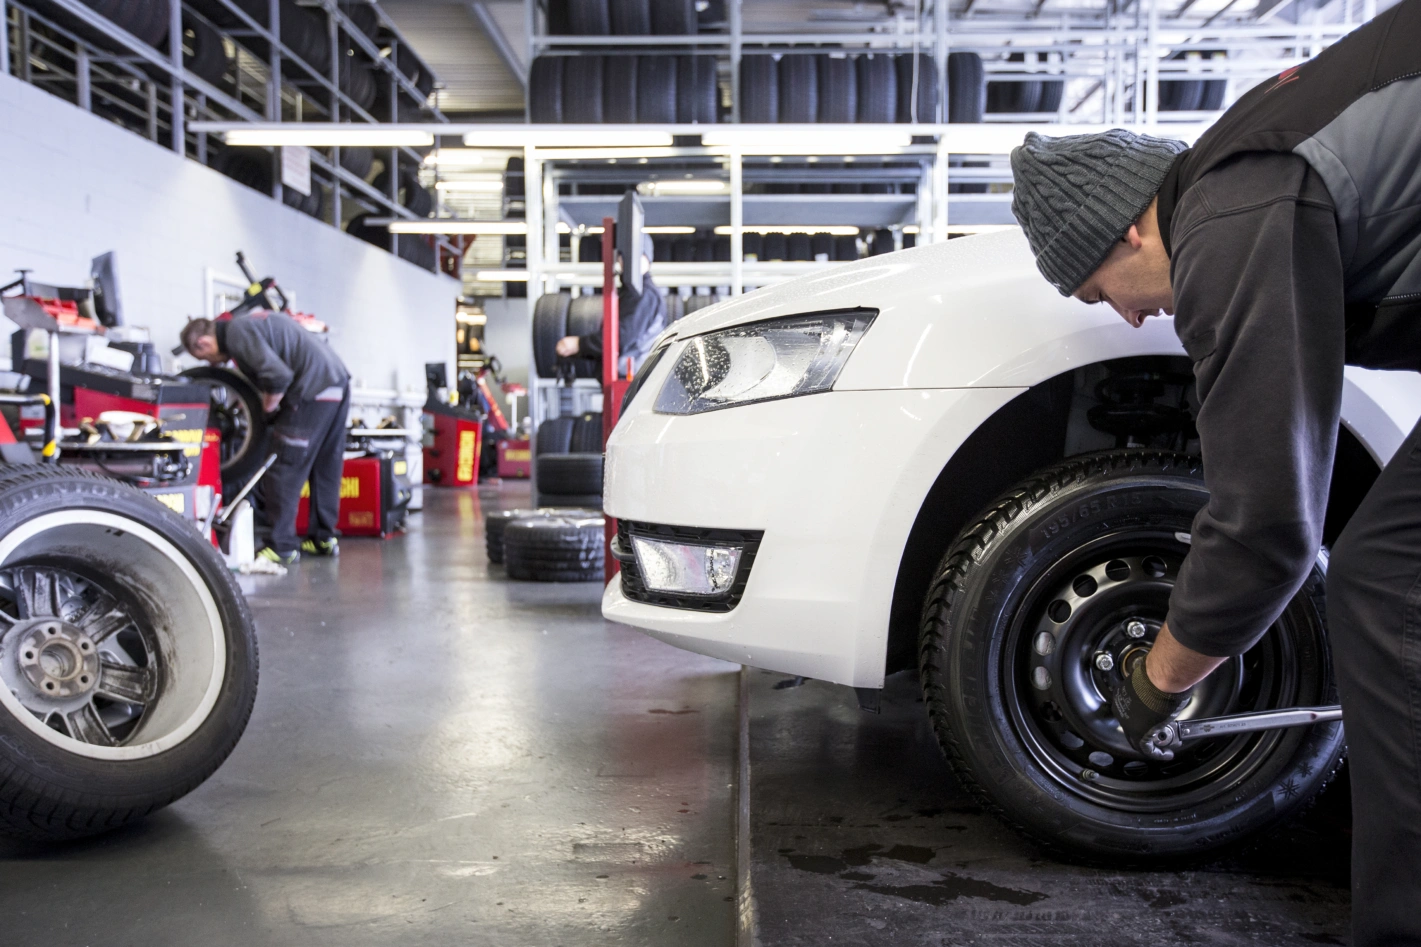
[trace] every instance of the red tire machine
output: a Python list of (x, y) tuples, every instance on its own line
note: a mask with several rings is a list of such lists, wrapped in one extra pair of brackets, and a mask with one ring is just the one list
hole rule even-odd
[[(619, 216), (628, 219), (619, 236), (617, 218), (604, 217), (602, 240), (603, 284), (602, 384), (603, 394), (602, 414), (603, 426), (602, 447), (605, 456), (607, 442), (618, 420), (625, 392), (631, 383), (631, 378), (619, 378), (618, 365), (620, 355), (618, 279), (615, 264), (619, 242), (624, 251), (624, 259), (637, 261), (631, 265), (638, 266), (641, 258), (642, 216), (640, 204), (632, 194), (627, 196), (633, 200), (625, 200)], [(604, 571), (605, 581), (610, 581), (620, 571), (620, 562), (611, 554), (611, 545), (618, 532), (617, 519), (605, 514)]]

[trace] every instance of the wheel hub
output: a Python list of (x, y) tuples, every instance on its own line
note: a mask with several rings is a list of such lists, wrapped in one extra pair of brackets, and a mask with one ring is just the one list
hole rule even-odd
[(16, 671), (10, 684), (12, 690), (27, 707), (38, 712), (53, 710), (78, 698), (86, 700), (98, 686), (101, 672), (99, 650), (94, 641), (79, 627), (53, 617), (45, 617), (17, 624), (6, 637), (12, 643), (8, 649)]

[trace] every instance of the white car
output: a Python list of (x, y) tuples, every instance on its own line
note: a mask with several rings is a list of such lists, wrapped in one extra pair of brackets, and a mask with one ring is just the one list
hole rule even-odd
[[(1110, 711), (1107, 693), (1158, 632), (1195, 512), (1204, 504), (1190, 363), (1166, 317), (1132, 330), (1111, 309), (1062, 297), (1039, 276), (1023, 236), (1014, 229), (878, 256), (729, 300), (673, 324), (643, 367), (608, 445), (604, 504), (620, 522), (615, 550), (623, 569), (604, 591), (603, 614), (681, 648), (748, 665), (853, 686), (867, 702), (889, 672), (918, 665), (935, 734), (959, 776), (1005, 820), (1048, 847), (1069, 854), (1148, 862), (1206, 854), (1270, 827), (1307, 803), (1337, 770), (1345, 748), (1337, 722), (1192, 740), (1169, 762), (1148, 761), (1129, 746)], [(1337, 703), (1321, 614), (1323, 556), (1312, 578), (1264, 640), (1202, 683), (1182, 719)], [(1327, 541), (1331, 540), (1421, 414), (1421, 376), (1347, 369)]]
[[(866, 705), (888, 673), (917, 665), (934, 730), (959, 777), (1005, 820), (1056, 852), (1138, 862), (1204, 855), (1267, 829), (1306, 805), (1336, 771), (1344, 751), (1340, 722), (1195, 739), (1168, 762), (1149, 761), (1129, 747), (1109, 708), (1107, 694), (1160, 628), (1195, 513), (1206, 502), (1195, 432), (1191, 367), (1168, 319), (1152, 319), (1135, 331), (1109, 309), (1063, 298), (1038, 275), (1024, 237), (1014, 229), (866, 259), (704, 309), (669, 328), (642, 369), (608, 446), (604, 509), (621, 522), (614, 550), (623, 567), (604, 593), (603, 614), (674, 645), (726, 660), (857, 687)], [(1182, 719), (1337, 704), (1322, 612), (1324, 554), (1308, 584), (1261, 642), (1202, 683)], [(1331, 541), (1421, 413), (1421, 376), (1348, 369), (1326, 541)]]

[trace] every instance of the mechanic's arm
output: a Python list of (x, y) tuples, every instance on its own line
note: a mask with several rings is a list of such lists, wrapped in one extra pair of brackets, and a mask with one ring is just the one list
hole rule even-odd
[(227, 351), (241, 364), (249, 367), (257, 377), (253, 379), (262, 395), (264, 411), (269, 414), (275, 411), (294, 378), (294, 373), (256, 331), (234, 320), (227, 330)]
[(1276, 197), (1226, 213), (1197, 217), (1176, 239), (1173, 269), (1177, 330), (1193, 361), (1201, 407), (1197, 421), (1211, 499), (1194, 521), (1191, 546), (1171, 597), (1168, 623), (1146, 665), (1149, 678), (1160, 690), (1174, 694), (1193, 685), (1227, 657), (1245, 652), (1266, 632), (1304, 582), (1321, 544), (1340, 409), (1344, 355), (1343, 276), (1334, 215), (1325, 191), (1309, 170), (1304, 184), (1290, 197)]

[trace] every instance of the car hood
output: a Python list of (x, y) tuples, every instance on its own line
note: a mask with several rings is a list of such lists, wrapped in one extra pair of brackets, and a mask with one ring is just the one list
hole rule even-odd
[(947, 291), (964, 292), (975, 286), (1033, 282), (1051, 296), (1059, 295), (1038, 275), (1029, 246), (1019, 228), (971, 236), (864, 259), (803, 276), (707, 307), (676, 322), (671, 331), (680, 338), (766, 319), (810, 312), (864, 307), (882, 310), (895, 301), (902, 303)]

